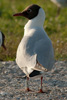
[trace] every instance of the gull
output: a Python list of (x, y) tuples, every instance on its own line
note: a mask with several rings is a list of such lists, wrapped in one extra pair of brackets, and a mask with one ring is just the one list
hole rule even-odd
[(60, 12), (61, 7), (67, 7), (67, 0), (50, 0), (58, 6), (58, 15)]
[(0, 31), (0, 48), (2, 46), (6, 51), (6, 48), (4, 44), (5, 38), (4, 34)]
[(30, 91), (28, 83), (30, 77), (32, 77), (36, 76), (41, 75), (41, 87), (39, 91), (37, 91), (43, 93), (42, 84), (43, 77), (43, 73), (48, 72), (46, 71), (51, 70), (54, 64), (54, 52), (51, 40), (50, 39), (44, 29), (43, 26), (45, 18), (45, 13), (43, 9), (43, 7), (42, 9), (39, 5), (33, 4), (29, 6), (21, 12), (19, 13), (14, 14), (13, 16), (22, 16), (28, 19), (28, 21), (24, 27), (24, 35), (18, 47), (16, 57), (16, 62), (17, 64), (20, 68), (26, 75), (27, 77), (26, 86), (26, 90), (29, 91)]

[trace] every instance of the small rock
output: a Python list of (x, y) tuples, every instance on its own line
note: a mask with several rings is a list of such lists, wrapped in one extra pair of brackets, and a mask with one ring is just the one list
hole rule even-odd
[(3, 96), (7, 95), (7, 93), (3, 91), (2, 92), (1, 90), (0, 95)]

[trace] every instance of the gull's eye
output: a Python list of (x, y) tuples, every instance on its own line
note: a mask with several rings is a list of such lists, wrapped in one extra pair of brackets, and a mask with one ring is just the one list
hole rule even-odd
[(27, 13), (31, 13), (32, 11), (33, 10), (29, 9), (28, 8)]

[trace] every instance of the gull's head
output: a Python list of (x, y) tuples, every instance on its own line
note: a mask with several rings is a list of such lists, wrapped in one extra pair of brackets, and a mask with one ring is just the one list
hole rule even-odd
[(2, 46), (6, 51), (6, 48), (4, 44), (5, 38), (4, 34), (0, 31), (0, 46)]
[(45, 17), (45, 13), (43, 9), (38, 5), (34, 4), (33, 4), (29, 6), (20, 13), (17, 13), (12, 16), (23, 16), (30, 20), (35, 20), (33, 21), (37, 23), (40, 24), (38, 23), (42, 24), (40, 23), (44, 24)]

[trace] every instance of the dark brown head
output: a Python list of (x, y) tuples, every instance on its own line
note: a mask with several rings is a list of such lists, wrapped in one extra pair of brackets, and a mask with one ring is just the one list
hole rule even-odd
[(31, 19), (35, 18), (38, 14), (39, 10), (41, 7), (35, 4), (33, 4), (29, 6), (24, 10), (22, 11), (24, 12), (14, 14), (13, 16), (23, 16), (29, 19)]

